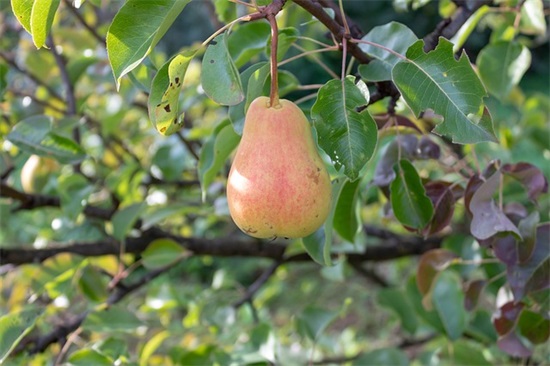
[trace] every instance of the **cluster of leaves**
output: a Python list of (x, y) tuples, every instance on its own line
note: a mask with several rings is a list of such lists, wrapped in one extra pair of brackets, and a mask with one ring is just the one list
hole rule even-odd
[[(11, 36), (0, 40), (3, 49), (14, 49), (16, 54), (0, 53), (0, 92), (5, 119), (0, 132), (6, 138), (0, 162), (2, 170), (2, 225), (0, 261), (17, 245), (32, 253), (56, 249), (43, 263), (17, 262), (0, 266), (8, 313), (0, 318), (0, 361), (13, 352), (13, 364), (27, 364), (30, 356), (20, 351), (31, 350), (37, 363), (55, 356), (72, 364), (256, 364), (310, 362), (331, 354), (345, 355), (342, 362), (357, 364), (431, 364), (441, 359), (460, 364), (507, 363), (510, 356), (547, 358), (539, 346), (549, 340), (549, 307), (550, 233), (548, 192), (547, 120), (548, 96), (519, 86), (532, 61), (531, 52), (547, 36), (542, 0), (509, 0), (477, 5), (466, 2), (441, 1), (438, 10), (451, 24), (461, 12), (472, 12), (452, 38), (420, 39), (409, 27), (396, 22), (374, 27), (365, 35), (343, 34), (349, 26), (336, 5), (325, 2), (293, 1), (256, 1), (258, 7), (217, 0), (209, 1), (220, 30), (167, 56), (156, 47), (191, 6), (189, 0), (127, 1), (115, 9), (90, 0), (77, 9), (67, 1), (12, 1), (7, 16)], [(229, 221), (223, 186), (229, 157), (239, 143), (247, 107), (256, 97), (270, 93), (271, 26), (263, 19), (274, 11), (280, 13), (277, 51), (279, 94), (297, 101), (311, 118), (313, 130), (333, 180), (333, 207), (324, 227), (309, 237), (289, 243), (259, 243), (243, 238)], [(417, 263), (412, 259), (383, 268), (387, 281), (361, 267), (374, 245), (386, 246), (391, 239), (411, 246), (434, 241), (438, 249), (411, 251), (421, 255), (415, 275), (410, 270)], [(54, 159), (63, 165), (39, 193), (24, 194), (19, 173), (31, 153)], [(476, 27), (487, 27), (491, 35), (473, 66), (464, 47)], [(373, 294), (364, 294), (361, 282), (350, 273), (352, 268), (386, 287)], [(323, 268), (313, 275), (295, 263), (304, 252)], [(339, 78), (327, 63), (342, 50), (349, 51), (342, 59), (344, 73)], [(428, 1), (395, 1), (395, 10), (422, 10)], [(386, 317), (396, 320), (404, 341), (394, 343)], [(425, 347), (414, 357), (404, 352), (409, 337)], [(226, 258), (217, 258), (216, 243), (233, 246)], [(310, 81), (304, 78), (301, 70), (312, 66), (320, 70)], [(387, 339), (381, 349), (373, 349), (368, 339)], [(235, 256), (254, 256), (269, 258), (251, 263)], [(327, 28), (335, 44), (325, 44)], [(271, 246), (278, 254), (254, 246)], [(89, 250), (94, 246), (108, 250), (97, 253)], [(48, 346), (66, 338), (65, 345)], [(378, 305), (396, 314), (380, 312)], [(19, 22), (28, 34), (16, 29)], [(366, 335), (361, 329), (377, 329)]]

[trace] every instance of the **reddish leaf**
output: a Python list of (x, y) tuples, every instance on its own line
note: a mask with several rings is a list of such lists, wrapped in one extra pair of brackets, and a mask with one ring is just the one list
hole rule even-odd
[(518, 227), (522, 236), (524, 240), (518, 244), (518, 251), (520, 263), (524, 263), (528, 261), (533, 253), (535, 247), (537, 226), (540, 220), (540, 216), (538, 212), (535, 211), (525, 218), (519, 222), (519, 226)]
[(499, 338), (497, 342), (498, 347), (505, 352), (513, 356), (523, 358), (528, 357), (532, 354), (532, 350), (525, 344), (515, 331), (513, 331)]
[(470, 200), (469, 205), (470, 210), (473, 216), (470, 229), (472, 234), (478, 239), (482, 240), (487, 239), (498, 233), (513, 233), (520, 237), (519, 231), (517, 228), (497, 205), (493, 198), (499, 186), (500, 180), (502, 176), (498, 170), (477, 188)]
[(528, 212), (525, 206), (520, 203), (516, 202), (512, 202), (507, 204), (506, 204), (504, 208), (504, 212), (509, 219), (515, 224), (517, 225), (518, 224), (520, 220), (521, 220), (528, 216)]
[(389, 114), (378, 114), (373, 117), (376, 123), (379, 130), (380, 130), (394, 126), (399, 126), (408, 127), (414, 129), (420, 133), (424, 132), (418, 128), (418, 126), (405, 116), (399, 115), (390, 116)]
[(433, 284), (439, 273), (445, 269), (449, 265), (451, 261), (458, 257), (456, 254), (450, 251), (443, 249), (433, 249), (423, 254), (418, 264), (416, 280), (418, 289), (424, 298), (423, 303), (426, 308), (429, 309), (431, 303), (429, 294)]
[(418, 158), (423, 159), (439, 159), (441, 153), (440, 146), (432, 140), (427, 136), (422, 136), (419, 142), (418, 147)]
[(540, 169), (533, 165), (525, 162), (521, 162), (516, 164), (505, 164), (502, 168), (503, 173), (508, 175), (520, 181), (525, 186), (528, 191), (529, 198), (534, 201), (535, 201), (540, 194), (548, 192), (548, 182)]
[(454, 205), (455, 201), (452, 193), (449, 187), (449, 183), (438, 181), (428, 182), (425, 186), (426, 194), (432, 202), (434, 207), (434, 214), (430, 222), (423, 232), (425, 236), (433, 234), (442, 230), (449, 224), (453, 216), (454, 210)]
[(398, 161), (399, 157), (402, 159), (411, 159), (415, 153), (418, 143), (417, 137), (413, 135), (400, 135), (388, 145), (382, 156), (378, 162), (374, 174), (373, 183), (378, 186), (388, 186), (395, 178), (396, 174), (393, 168), (395, 163)]
[(510, 267), (518, 263), (518, 256), (517, 243), (516, 239), (511, 235), (507, 235), (503, 237), (499, 237), (495, 238), (492, 244), (495, 256), (501, 261)]
[(476, 174), (476, 175), (472, 176), (468, 182), (464, 193), (464, 200), (465, 206), (469, 214), (472, 215), (472, 213), (470, 209), (470, 205), (472, 198), (474, 194), (484, 182), (480, 177), (480, 176)]
[(533, 252), (529, 260), (524, 263), (518, 263), (507, 267), (507, 278), (514, 297), (516, 301), (521, 300), (527, 293), (542, 290), (550, 287), (550, 281), (548, 281), (550, 269), (550, 246), (547, 244), (550, 243), (550, 223), (545, 223), (537, 226), (535, 245)]
[(496, 330), (499, 335), (504, 335), (510, 332), (515, 326), (517, 320), (521, 311), (524, 307), (524, 303), (515, 303), (512, 301), (507, 303), (500, 307), (494, 317), (493, 322)]
[(472, 311), (476, 307), (481, 293), (483, 289), (487, 282), (486, 280), (475, 280), (468, 283), (467, 288), (465, 292), (465, 298), (464, 305), (467, 311)]

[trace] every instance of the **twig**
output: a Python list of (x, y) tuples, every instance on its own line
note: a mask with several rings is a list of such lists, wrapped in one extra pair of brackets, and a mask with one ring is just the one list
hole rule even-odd
[(270, 106), (268, 107), (278, 108), (280, 104), (279, 102), (278, 81), (277, 55), (278, 53), (278, 29), (277, 22), (275, 16), (277, 14), (268, 13), (267, 18), (270, 24), (271, 28), (271, 46), (270, 69), (271, 78), (270, 93)]
[(99, 41), (99, 43), (105, 46), (106, 42), (104, 38), (99, 35), (94, 27), (87, 23), (83, 16), (79, 13), (77, 9), (72, 5), (70, 0), (64, 0), (64, 2), (66, 6), (69, 10), (78, 20), (89, 32), (95, 39)]
[(364, 268), (361, 264), (360, 262), (349, 262), (350, 265), (360, 274), (375, 283), (384, 288), (389, 287), (390, 287), (390, 284), (381, 276), (372, 269)]
[(195, 151), (190, 141), (189, 141), (185, 138), (181, 132), (178, 132), (176, 135), (181, 142), (185, 145), (188, 150), (198, 162), (200, 158), (197, 152), (195, 152)]
[(281, 261), (276, 261), (261, 274), (247, 289), (244, 296), (232, 305), (235, 308), (241, 307), (244, 303), (251, 302), (253, 297), (258, 291), (269, 279), (275, 272), (276, 270), (282, 263)]

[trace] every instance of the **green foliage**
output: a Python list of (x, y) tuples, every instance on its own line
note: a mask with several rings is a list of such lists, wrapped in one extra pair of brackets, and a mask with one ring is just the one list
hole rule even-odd
[[(258, 0), (249, 4), (224, 0), (101, 1), (15, 0), (1, 3), (0, 86), (0, 361), (10, 365), (271, 365), (340, 364), (345, 365), (548, 364), (549, 329), (550, 217), (548, 130), (548, 27), (542, 0), (480, 2), (393, 0), (393, 8), (382, 2), (342, 2), (351, 34), (346, 34), (339, 7), (323, 8), (328, 2)], [(323, 226), (307, 238), (256, 240), (240, 232), (230, 218), (225, 191), (226, 180), (251, 101), (272, 94), (272, 62), (277, 62), (278, 96), (295, 102), (310, 119), (313, 136), (332, 181), (331, 211)], [(40, 192), (24, 193), (22, 171), (31, 154), (56, 160)], [(379, 25), (360, 23), (375, 14)], [(273, 153), (291, 160), (282, 149)], [(275, 51), (272, 34), (279, 35)], [(269, 19), (278, 23), (276, 34)]]

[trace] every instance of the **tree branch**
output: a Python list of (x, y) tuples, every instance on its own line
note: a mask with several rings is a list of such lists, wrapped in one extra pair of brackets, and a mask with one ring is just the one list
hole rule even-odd
[(277, 261), (265, 270), (247, 289), (244, 296), (233, 304), (233, 308), (237, 308), (243, 305), (244, 303), (251, 302), (253, 297), (258, 291), (269, 279), (275, 272), (276, 270), (282, 263), (281, 261)]
[(88, 31), (90, 34), (104, 46), (106, 42), (104, 38), (99, 35), (96, 30), (97, 26), (95, 28), (88, 24), (84, 18), (73, 5), (72, 5), (70, 0), (64, 0), (64, 2), (66, 6), (69, 10), (77, 19)]

